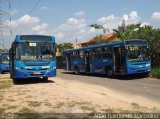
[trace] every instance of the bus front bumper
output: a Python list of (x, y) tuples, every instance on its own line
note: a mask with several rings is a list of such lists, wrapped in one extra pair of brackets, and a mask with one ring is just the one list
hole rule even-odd
[(33, 78), (46, 77), (52, 77), (56, 76), (56, 70), (51, 70), (47, 71), (49, 70), (45, 71), (32, 71), (28, 72), (30, 71), (24, 71), (26, 70), (22, 71), (24, 70), (15, 70), (14, 74), (15, 78)]
[(0, 68), (0, 72), (9, 72), (9, 67), (8, 66), (4, 66)]
[(151, 68), (149, 67), (144, 67), (140, 68), (128, 68), (127, 70), (127, 74), (134, 74), (143, 73), (147, 73), (151, 71)]

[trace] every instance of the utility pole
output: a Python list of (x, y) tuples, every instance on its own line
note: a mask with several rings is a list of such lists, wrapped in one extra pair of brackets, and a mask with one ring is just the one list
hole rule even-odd
[(77, 37), (76, 39), (76, 49), (77, 47)]
[[(11, 16), (10, 12), (11, 6), (11, 1), (9, 0), (0, 0), (0, 49), (6, 50), (5, 49), (4, 35), (5, 24), (4, 26), (3, 21), (3, 16), (9, 16), (10, 22), (11, 20)], [(5, 12), (2, 8), (3, 4), (7, 4), (9, 9), (9, 12)], [(10, 30), (11, 35), (12, 33), (11, 28)]]

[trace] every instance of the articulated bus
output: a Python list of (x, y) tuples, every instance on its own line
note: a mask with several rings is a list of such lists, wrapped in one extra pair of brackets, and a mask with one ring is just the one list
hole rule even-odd
[(63, 63), (64, 69), (68, 70), (69, 71), (74, 71), (77, 75), (81, 72), (94, 73), (106, 74), (106, 76), (111, 77), (115, 75), (125, 75), (142, 73), (147, 74), (151, 71), (151, 62), (149, 50), (149, 46), (146, 40), (138, 39), (131, 39), (129, 40), (119, 41), (105, 44), (90, 46), (77, 49), (73, 49), (67, 50), (63, 52)]
[(10, 61), (9, 63), (10, 67), (10, 76), (13, 80), (15, 82), (20, 79), (26, 78), (30, 78), (39, 77), (44, 79), (42, 80), (48, 80), (48, 77), (51, 77), (56, 76), (56, 54), (55, 37), (51, 36), (35, 35), (17, 35), (14, 42), (13, 42), (11, 47), (9, 51)]
[(0, 54), (0, 73), (3, 74), (5, 72), (9, 72), (9, 53), (5, 52), (4, 54), (4, 52)]

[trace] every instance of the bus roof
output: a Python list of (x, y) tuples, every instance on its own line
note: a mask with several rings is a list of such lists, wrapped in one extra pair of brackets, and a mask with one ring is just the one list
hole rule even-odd
[(106, 46), (117, 45), (121, 45), (126, 43), (124, 42), (131, 41), (145, 41), (147, 40), (139, 39), (128, 39), (126, 40), (120, 41), (116, 41), (108, 43), (97, 45), (89, 46), (75, 49), (71, 49), (63, 51), (64, 52), (74, 51), (79, 50), (85, 50), (95, 48)]
[(37, 35), (33, 34), (35, 35), (16, 35), (15, 42), (17, 42), (21, 41), (21, 38), (24, 37), (51, 37), (51, 40), (54, 44), (55, 40), (55, 37), (54, 36), (44, 35)]
[(1, 51), (0, 56), (4, 54), (10, 54), (7, 52), (2, 52)]

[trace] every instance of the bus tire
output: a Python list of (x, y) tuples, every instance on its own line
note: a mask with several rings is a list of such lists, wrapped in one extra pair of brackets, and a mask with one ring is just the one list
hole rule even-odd
[(13, 77), (10, 72), (10, 78), (13, 79)]
[(18, 80), (17, 78), (13, 78), (13, 83), (16, 84), (17, 84)]
[(78, 75), (80, 74), (79, 68), (77, 67), (75, 67), (75, 74)]
[(43, 77), (43, 81), (48, 81), (48, 77)]
[(106, 68), (106, 76), (110, 78), (114, 77), (113, 76), (113, 70), (110, 68)]

